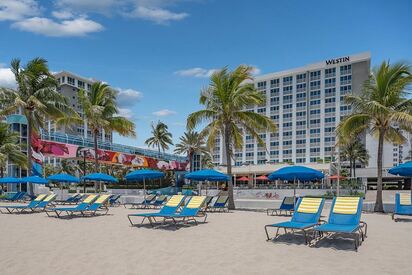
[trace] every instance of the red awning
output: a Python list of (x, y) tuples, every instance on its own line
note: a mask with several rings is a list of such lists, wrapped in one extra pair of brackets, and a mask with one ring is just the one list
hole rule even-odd
[(333, 175), (328, 177), (330, 180), (337, 180), (339, 177), (340, 180), (345, 179), (347, 178), (343, 176)]
[(261, 180), (268, 181), (269, 180), (267, 176), (266, 175), (263, 175), (256, 177), (256, 180)]
[(243, 176), (239, 178), (238, 177), (237, 181), (249, 181), (249, 178), (245, 176)]

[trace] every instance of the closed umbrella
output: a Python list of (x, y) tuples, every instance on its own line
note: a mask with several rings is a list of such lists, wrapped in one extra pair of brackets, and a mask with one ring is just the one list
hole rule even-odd
[[(47, 178), (48, 180), (63, 183), (78, 183), (80, 182), (79, 178), (73, 176), (65, 173), (61, 173), (59, 174), (55, 174), (48, 177)], [(64, 185), (60, 184), (61, 194), (61, 199), (63, 199), (63, 186)]]
[(125, 176), (126, 180), (131, 181), (143, 181), (144, 193), (144, 201), (146, 198), (146, 188), (145, 183), (146, 179), (156, 179), (163, 178), (165, 174), (163, 172), (155, 170), (147, 169), (142, 169), (140, 170), (136, 170), (130, 173)]
[[(407, 162), (394, 167), (388, 170), (389, 173), (395, 175), (397, 175), (405, 177), (412, 177), (412, 161), (408, 162)], [(411, 185), (411, 195), (412, 193), (412, 183)]]
[(323, 173), (317, 170), (310, 168), (302, 166), (288, 166), (280, 169), (270, 174), (268, 177), (271, 180), (280, 180), (293, 181), (294, 185), (294, 198), (296, 195), (296, 180), (301, 181), (308, 181), (321, 179), (325, 176), (324, 175)]

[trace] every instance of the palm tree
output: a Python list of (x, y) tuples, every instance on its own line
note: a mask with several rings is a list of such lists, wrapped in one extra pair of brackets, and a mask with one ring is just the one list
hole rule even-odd
[(98, 157), (98, 138), (102, 130), (109, 132), (116, 132), (123, 136), (129, 136), (134, 137), (136, 136), (134, 123), (126, 118), (119, 115), (116, 99), (116, 92), (107, 84), (99, 82), (92, 83), (91, 90), (86, 92), (83, 88), (78, 92), (79, 102), (83, 110), (83, 117), (86, 121), (87, 124), (93, 135), (95, 156), (95, 172), (98, 172), (99, 168)]
[[(68, 106), (66, 97), (57, 91), (58, 84), (56, 80), (49, 70), (46, 59), (41, 58), (35, 58), (27, 63), (25, 67), (21, 67), (21, 63), (19, 59), (13, 59), (11, 63), (11, 69), (15, 77), (17, 88), (16, 90), (12, 89), (1, 88), (0, 93), (0, 103), (4, 108), (0, 111), (0, 115), (9, 115), (15, 113), (20, 110), (27, 117), (28, 127), (27, 137), (29, 149), (27, 152), (27, 163), (28, 175), (32, 174), (32, 152), (30, 149), (33, 131), (35, 132), (40, 128), (44, 128), (46, 119), (54, 119), (57, 124), (69, 123), (71, 117), (76, 117), (74, 110)], [(30, 183), (30, 192), (32, 195), (33, 189)]]
[(200, 100), (200, 104), (204, 105), (205, 109), (190, 114), (187, 120), (187, 125), (188, 129), (193, 129), (203, 122), (208, 122), (207, 126), (202, 130), (201, 134), (207, 136), (207, 143), (209, 148), (213, 148), (217, 137), (221, 135), (223, 138), (227, 169), (230, 179), (228, 183), (229, 203), (229, 209), (235, 209), (233, 194), (232, 173), (232, 158), (234, 149), (242, 147), (243, 141), (243, 136), (246, 132), (256, 138), (259, 144), (264, 146), (264, 142), (260, 137), (258, 132), (274, 131), (276, 127), (270, 118), (252, 111), (244, 110), (248, 107), (263, 104), (265, 100), (264, 96), (256, 90), (251, 82), (253, 68), (249, 66), (241, 65), (233, 71), (229, 71), (226, 67), (214, 73), (211, 77), (209, 86), (201, 91)]
[(22, 154), (21, 148), (19, 144), (19, 134), (15, 132), (11, 131), (8, 124), (0, 121), (0, 177), (3, 178), (4, 176), (4, 170), (8, 161), (25, 168), (27, 164), (27, 157), (23, 152)]
[(367, 150), (366, 149), (364, 144), (358, 139), (350, 139), (350, 141), (344, 144), (342, 144), (342, 149), (341, 147), (340, 154), (341, 160), (348, 161), (349, 163), (350, 177), (356, 177), (356, 164), (358, 163), (362, 165), (368, 165), (368, 162), (370, 157)]
[(78, 165), (74, 162), (70, 160), (66, 159), (62, 159), (64, 160), (61, 160), (60, 165), (57, 170), (58, 170), (59, 173), (64, 173), (72, 175), (74, 175), (79, 169)]
[(197, 132), (191, 130), (186, 132), (185, 131), (184, 135), (180, 138), (180, 143), (176, 144), (174, 152), (178, 154), (185, 154), (187, 155), (190, 167), (190, 172), (194, 171), (193, 170), (193, 160), (194, 154), (200, 154), (204, 155), (209, 153), (206, 146), (205, 142), (204, 137)]
[(172, 139), (172, 135), (168, 130), (168, 126), (162, 122), (158, 120), (157, 124), (152, 123), (151, 127), (152, 129), (151, 134), (152, 132), (152, 137), (148, 138), (145, 142), (149, 147), (156, 147), (158, 148), (159, 156), (160, 154), (160, 150), (164, 151), (169, 149), (169, 145), (173, 145)]
[(412, 127), (412, 100), (406, 98), (406, 89), (412, 84), (411, 67), (404, 63), (397, 63), (392, 65), (385, 61), (378, 67), (374, 69), (369, 79), (364, 84), (362, 93), (359, 95), (346, 95), (345, 98), (346, 103), (351, 104), (353, 109), (352, 114), (343, 119), (338, 126), (337, 131), (339, 136), (348, 137), (367, 131), (378, 138), (377, 159), (377, 193), (375, 207), (375, 211), (379, 212), (383, 212), (382, 194), (382, 173), (383, 147), (385, 141), (399, 144), (403, 144), (406, 140), (401, 130), (402, 129), (410, 131)]

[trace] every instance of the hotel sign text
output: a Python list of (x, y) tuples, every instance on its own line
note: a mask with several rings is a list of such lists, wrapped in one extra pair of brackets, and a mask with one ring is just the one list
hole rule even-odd
[(338, 64), (341, 63), (345, 62), (349, 62), (350, 60), (349, 56), (345, 56), (347, 57), (343, 57), (332, 59), (326, 60), (326, 65)]

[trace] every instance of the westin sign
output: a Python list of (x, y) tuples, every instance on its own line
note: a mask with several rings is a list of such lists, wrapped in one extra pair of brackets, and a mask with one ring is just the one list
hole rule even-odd
[(345, 56), (347, 57), (343, 57), (332, 59), (326, 60), (326, 65), (330, 65), (342, 63), (347, 62), (351, 61), (350, 60), (349, 56)]

